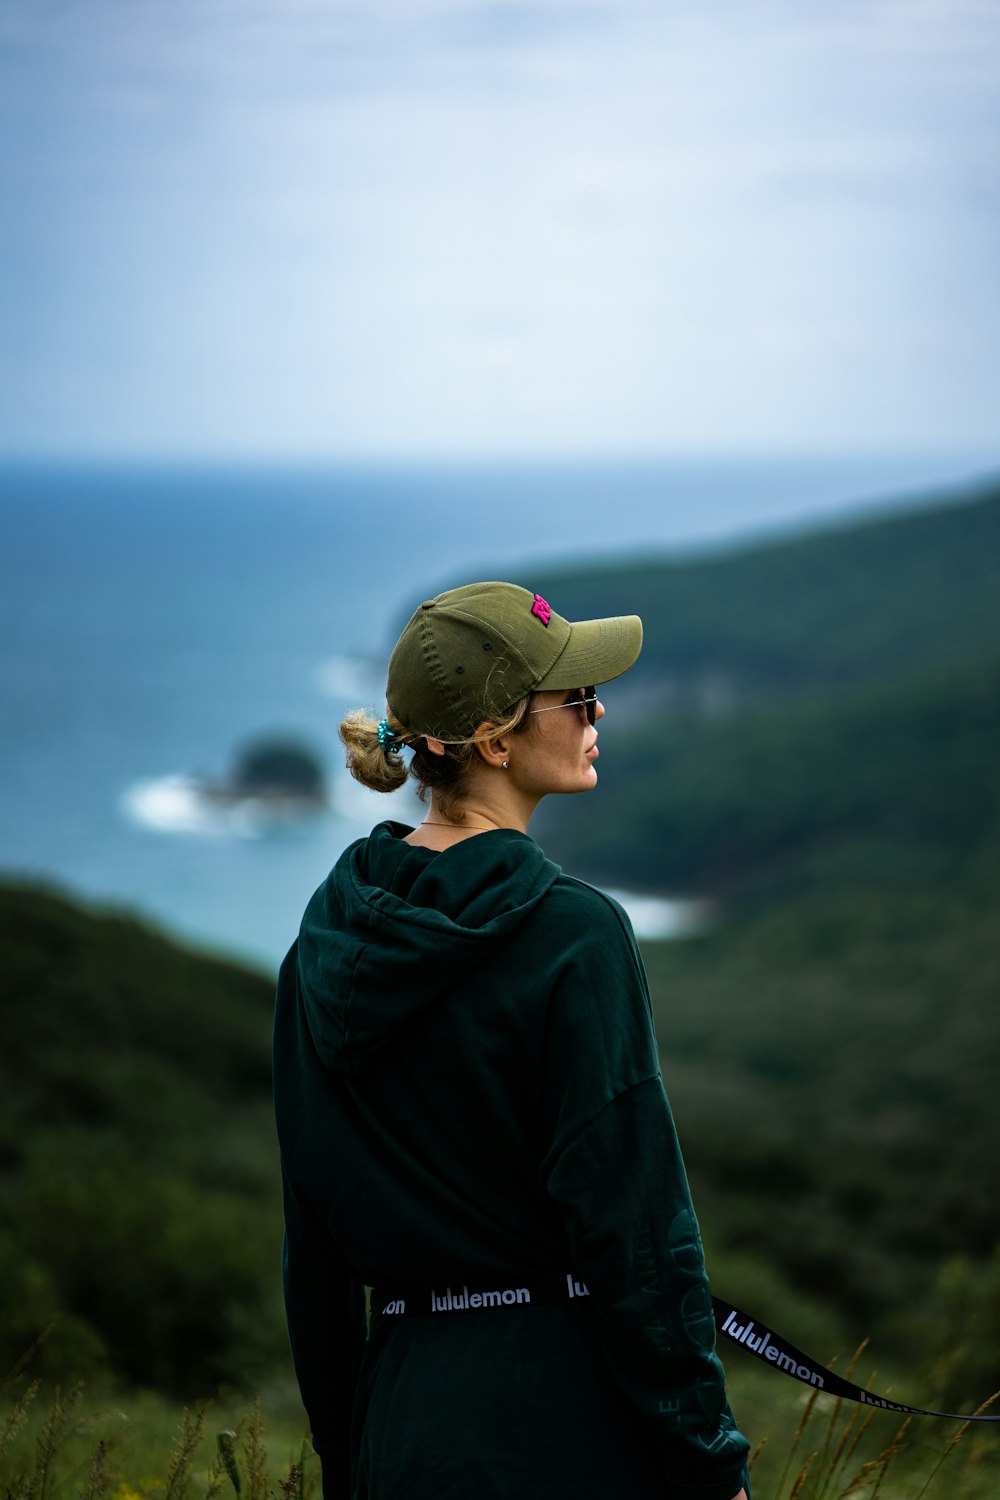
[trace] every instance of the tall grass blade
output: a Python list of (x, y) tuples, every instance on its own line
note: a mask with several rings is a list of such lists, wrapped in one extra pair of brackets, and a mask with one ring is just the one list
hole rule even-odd
[(832, 1460), (822, 1480), (822, 1486), (816, 1500), (823, 1500), (833, 1486), (838, 1472), (845, 1460), (845, 1454), (853, 1431), (859, 1420), (861, 1414), (857, 1411), (853, 1411), (845, 1424), (840, 1436), (838, 1444)]
[(226, 1467), (221, 1456), (218, 1452), (207, 1472), (207, 1479), (206, 1488), (202, 1500), (214, 1500), (218, 1496), (224, 1485), (227, 1475)]
[(310, 1500), (320, 1483), (320, 1478), (317, 1467), (314, 1461), (314, 1454), (310, 1443), (303, 1438), (300, 1450), (299, 1465), (301, 1475), (299, 1495), (298, 1500)]
[(191, 1462), (202, 1440), (209, 1402), (200, 1402), (193, 1415), (187, 1407), (183, 1409), (181, 1430), (169, 1464), (164, 1500), (185, 1500), (190, 1481)]
[(814, 1500), (821, 1500), (826, 1491), (829, 1480), (830, 1472), (828, 1465), (828, 1459), (837, 1424), (843, 1404), (842, 1399), (838, 1397), (835, 1401), (828, 1422), (817, 1474), (816, 1486), (814, 1490)]
[(788, 1500), (797, 1500), (801, 1494), (805, 1485), (811, 1467), (818, 1454), (818, 1450), (815, 1450), (806, 1461), (796, 1479)]
[[(945, 1461), (972, 1425), (972, 1421), (965, 1421), (953, 1436), (932, 1470), (915, 1500), (922, 1500), (940, 1469)], [(994, 1393), (976, 1409), (975, 1416), (979, 1416), (986, 1411), (1000, 1398), (1000, 1389)]]
[(0, 1457), (6, 1452), (15, 1438), (27, 1415), (28, 1411), (40, 1389), (41, 1381), (36, 1378), (17, 1401), (0, 1429)]
[(854, 1440), (844, 1458), (844, 1466), (850, 1463), (854, 1457), (861, 1442), (867, 1433), (874, 1419), (874, 1412), (868, 1412), (855, 1434)]
[(106, 1442), (101, 1438), (90, 1459), (86, 1481), (80, 1492), (82, 1500), (104, 1500), (111, 1483), (112, 1477), (107, 1464), (108, 1451)]
[(55, 1327), (55, 1323), (50, 1323), (45, 1329), (41, 1331), (31, 1344), (18, 1359), (0, 1384), (0, 1392), (4, 1392), (19, 1378), (34, 1356), (37, 1351), (48, 1338)]
[(278, 1480), (278, 1486), (286, 1500), (298, 1500), (302, 1493), (302, 1482), (303, 1476), (301, 1466), (297, 1463), (293, 1463), (286, 1478)]
[(239, 1496), (241, 1489), (241, 1479), (236, 1454), (236, 1446), (238, 1438), (238, 1431), (231, 1429), (225, 1429), (217, 1434), (217, 1443), (219, 1458), (225, 1473), (232, 1483), (235, 1493)]
[(797, 1449), (810, 1420), (817, 1398), (817, 1391), (813, 1390), (807, 1400), (786, 1461), (776, 1493), (775, 1500), (781, 1500), (788, 1474)]
[(862, 1488), (874, 1483), (876, 1494), (890, 1462), (902, 1446), (902, 1438), (911, 1419), (906, 1419), (885, 1449), (874, 1458), (863, 1462), (856, 1471), (844, 1489), (839, 1492), (836, 1500), (847, 1500)]
[(48, 1500), (50, 1486), (53, 1482), (55, 1462), (65, 1436), (69, 1420), (82, 1392), (82, 1385), (76, 1385), (64, 1404), (60, 1387), (56, 1386), (51, 1407), (38, 1439), (35, 1471), (31, 1484), (31, 1493), (35, 1500)]
[(752, 1450), (749, 1456), (747, 1466), (751, 1472), (757, 1460), (762, 1452), (768, 1441), (768, 1437), (764, 1436), (757, 1443)]
[(897, 1430), (892, 1441), (882, 1456), (883, 1462), (878, 1474), (872, 1496), (872, 1500), (876, 1500), (889, 1467), (894, 1457), (902, 1449), (904, 1436), (911, 1422), (911, 1418), (907, 1417)]
[(267, 1453), (263, 1442), (264, 1426), (258, 1397), (255, 1402), (248, 1421), (246, 1438), (244, 1442), (244, 1453), (249, 1491), (249, 1500), (270, 1500), (270, 1485), (267, 1464)]

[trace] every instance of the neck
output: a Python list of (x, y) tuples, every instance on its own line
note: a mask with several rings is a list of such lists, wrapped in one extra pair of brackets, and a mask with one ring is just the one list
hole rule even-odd
[(429, 817), (424, 818), (420, 826), (431, 826), (452, 829), (463, 832), (470, 831), (480, 832), (496, 830), (500, 825), (493, 823), (472, 823), (467, 820), (459, 822), (452, 820)]
[(542, 796), (518, 785), (516, 769), (505, 770), (497, 766), (484, 765), (472, 769), (459, 802), (463, 817), (459, 819), (450, 815), (436, 793), (432, 792), (431, 804), (426, 817), (416, 830), (417, 840), (438, 847), (491, 830), (506, 829), (527, 833), (529, 822)]
[(527, 797), (506, 780), (507, 772), (494, 771), (483, 786), (484, 778), (473, 783), (460, 802), (464, 815), (461, 821), (447, 815), (432, 794), (430, 811), (421, 826), (430, 825), (460, 833), (486, 831), (505, 828), (525, 833), (540, 798)]

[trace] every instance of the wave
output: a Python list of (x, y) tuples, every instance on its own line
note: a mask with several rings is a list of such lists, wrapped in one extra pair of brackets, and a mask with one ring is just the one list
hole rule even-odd
[(707, 902), (691, 899), (657, 897), (607, 889), (606, 893), (624, 907), (631, 921), (637, 937), (644, 940), (665, 940), (681, 938), (703, 931), (711, 919)]
[(220, 838), (254, 839), (309, 823), (326, 811), (324, 805), (295, 798), (223, 797), (195, 777), (181, 773), (136, 782), (126, 789), (120, 800), (121, 809), (128, 820), (138, 826), (161, 833), (188, 834)]

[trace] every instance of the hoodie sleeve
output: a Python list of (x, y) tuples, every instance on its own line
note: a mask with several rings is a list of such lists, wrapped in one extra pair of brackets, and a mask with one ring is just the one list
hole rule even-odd
[(284, 1299), (294, 1367), (311, 1428), (313, 1445), (322, 1463), (323, 1500), (350, 1500), (350, 1439), (355, 1387), (366, 1335), (364, 1289), (357, 1280), (341, 1268), (326, 1231), (283, 1173), (285, 1232), (282, 1263)]
[(699, 1233), (673, 1119), (661, 1079), (645, 974), (627, 918), (613, 902), (593, 912), (570, 948), (551, 994), (546, 1070), (546, 1108), (550, 1146), (542, 1165), (543, 1177), (568, 1229), (574, 1276), (588, 1286), (597, 1334), (614, 1381), (651, 1430), (661, 1452), (666, 1486), (675, 1500), (733, 1500), (743, 1485), (750, 1494), (746, 1465), (749, 1443), (737, 1429), (726, 1399), (723, 1368), (715, 1352), (715, 1324)]

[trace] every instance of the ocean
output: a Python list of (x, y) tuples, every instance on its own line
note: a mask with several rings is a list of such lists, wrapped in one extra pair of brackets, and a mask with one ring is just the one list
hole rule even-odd
[[(303, 905), (344, 846), (383, 817), (413, 820), (420, 806), (406, 792), (382, 798), (354, 784), (344, 770), (336, 725), (348, 706), (382, 707), (384, 665), (396, 633), (421, 598), (475, 578), (504, 577), (528, 585), (566, 564), (732, 545), (739, 539), (901, 504), (996, 468), (979, 455), (845, 457), (299, 466), (8, 464), (0, 469), (0, 876), (36, 880), (106, 906), (127, 910), (192, 943), (273, 970), (295, 935)], [(192, 778), (225, 776), (240, 745), (276, 732), (313, 746), (332, 785), (329, 813), (297, 825), (270, 825), (258, 808), (206, 806)], [(647, 902), (632, 904), (641, 931), (662, 937), (683, 929), (685, 909)]]

